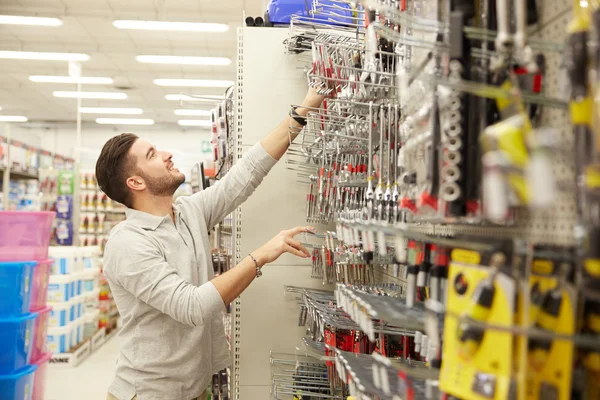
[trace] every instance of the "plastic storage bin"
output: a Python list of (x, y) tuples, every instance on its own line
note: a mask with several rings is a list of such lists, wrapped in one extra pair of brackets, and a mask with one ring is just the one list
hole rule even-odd
[(54, 246), (49, 248), (49, 254), (51, 258), (55, 259), (54, 265), (52, 269), (52, 274), (57, 275), (65, 275), (70, 274), (75, 271), (75, 260), (76, 258), (74, 248), (58, 246)]
[(37, 365), (30, 365), (11, 374), (0, 374), (0, 392), (2, 400), (32, 400), (35, 373), (37, 369)]
[(4, 317), (9, 316), (17, 316), (25, 314), (29, 312), (31, 299), (31, 288), (33, 272), (37, 265), (36, 261), (30, 262), (0, 262), (0, 316)]
[(83, 289), (83, 282), (85, 274), (84, 272), (81, 272), (73, 274), (73, 291), (72, 295), (73, 297), (82, 295)]
[(48, 257), (48, 246), (50, 241), (52, 225), (55, 214), (54, 212), (26, 212), (0, 211), (0, 261), (15, 261), (46, 260)]
[(31, 291), (31, 296), (30, 311), (37, 311), (46, 308), (47, 304), (48, 290), (50, 271), (55, 260), (49, 259), (44, 261), (40, 261), (33, 272), (33, 281)]
[(100, 310), (96, 308), (96, 310), (85, 313), (83, 317), (84, 323), (83, 329), (83, 333), (84, 339), (86, 339), (94, 335), (99, 328)]
[(38, 317), (35, 321), (34, 328), (33, 341), (33, 345), (31, 355), (31, 360), (37, 360), (47, 351), (46, 346), (47, 334), (49, 323), (49, 319), (52, 308), (51, 306), (48, 306), (44, 309), (38, 311)]
[(71, 297), (72, 281), (72, 275), (51, 275), (49, 280), (48, 291), (48, 302), (64, 302), (69, 301)]
[(77, 346), (77, 345), (83, 341), (83, 327), (84, 323), (83, 319), (79, 319), (74, 321), (71, 323), (72, 328), (71, 333), (71, 339), (70, 344), (72, 348)]
[(30, 313), (19, 317), (5, 318), (0, 319), (0, 375), (4, 375), (11, 374), (24, 367), (29, 363), (33, 344), (33, 336), (35, 319), (39, 315), (36, 313)]
[(36, 360), (32, 360), (32, 364), (37, 366), (37, 370), (34, 375), (33, 393), (32, 400), (45, 400), (45, 388), (47, 373), (49, 362), (53, 354), (49, 352), (41, 355), (41, 357)]
[(55, 303), (49, 303), (52, 308), (49, 315), (49, 321), (48, 325), (53, 328), (66, 326), (70, 321), (70, 313), (72, 304), (69, 302), (59, 302)]
[(48, 350), (53, 353), (64, 353), (69, 351), (71, 347), (71, 336), (72, 326), (73, 325), (69, 324), (63, 327), (53, 328), (48, 328), (47, 342)]

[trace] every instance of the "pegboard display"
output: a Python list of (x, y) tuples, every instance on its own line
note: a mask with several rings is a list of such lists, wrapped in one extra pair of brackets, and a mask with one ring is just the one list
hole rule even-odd
[[(335, 292), (324, 292), (304, 287), (286, 288), (298, 296), (300, 324), (306, 326), (305, 349), (324, 364), (312, 390), (303, 369), (301, 380), (274, 383), (273, 397), (279, 399), (282, 392), (318, 398), (440, 398), (444, 395), (467, 399), (569, 399), (574, 394), (592, 399), (600, 395), (597, 379), (600, 329), (593, 323), (599, 316), (600, 221), (597, 215), (599, 176), (594, 101), (597, 85), (591, 78), (600, 66), (595, 52), (599, 37), (589, 22), (600, 20), (597, 2), (559, 2), (493, 1), (460, 2), (367, 0), (359, 2), (337, 1), (335, 6), (316, 0), (309, 11), (293, 17), (284, 51), (300, 55), (299, 64), (307, 73), (310, 87), (325, 97), (322, 107), (308, 112), (304, 129), (289, 128), (302, 136), (286, 155), (289, 167), (307, 187), (303, 209), (307, 222), (334, 223), (336, 229), (316, 234), (309, 244), (313, 251), (312, 278), (324, 284), (337, 284)], [(323, 379), (331, 384), (323, 393)]]

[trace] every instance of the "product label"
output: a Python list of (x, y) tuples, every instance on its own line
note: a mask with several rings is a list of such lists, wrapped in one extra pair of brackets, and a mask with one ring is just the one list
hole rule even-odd
[(546, 260), (534, 260), (532, 265), (532, 269), (534, 273), (542, 275), (548, 275), (552, 274), (554, 267), (552, 261)]
[(57, 238), (60, 240), (67, 240), (69, 236), (69, 230), (67, 226), (63, 224), (61, 224), (57, 227), (56, 232)]
[(453, 261), (469, 264), (476, 265), (480, 265), (481, 261), (481, 255), (474, 251), (456, 248), (452, 251), (451, 256)]

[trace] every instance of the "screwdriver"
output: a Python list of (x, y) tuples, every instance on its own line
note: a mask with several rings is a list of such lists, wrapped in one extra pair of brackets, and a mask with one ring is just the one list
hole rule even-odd
[(417, 273), (418, 275), (419, 268), (416, 262), (417, 250), (416, 252), (417, 245), (415, 241), (409, 239), (408, 246), (408, 265), (406, 270), (407, 274), (406, 280), (407, 282), (406, 286), (407, 290), (406, 299), (406, 306), (412, 308), (414, 305), (416, 293)]
[(417, 263), (419, 266), (419, 271), (417, 277), (417, 286), (418, 296), (421, 302), (427, 300), (427, 286), (429, 278), (429, 273), (432, 266), (431, 259), (431, 245), (426, 243), (422, 244), (422, 250), (420, 253), (420, 258)]

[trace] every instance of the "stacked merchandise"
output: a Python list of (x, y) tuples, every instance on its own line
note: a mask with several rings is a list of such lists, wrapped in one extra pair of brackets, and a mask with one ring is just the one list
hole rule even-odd
[[(8, 198), (8, 204), (3, 204), (2, 196), (0, 194), (0, 210), (15, 211), (41, 211), (41, 205), (39, 195), (39, 184), (37, 179), (20, 179), (18, 180), (11, 180), (9, 183)], [(0, 179), (0, 188), (2, 185), (2, 179)]]
[(56, 232), (55, 236), (56, 244), (64, 246), (72, 246), (74, 241), (74, 229), (73, 225), (74, 215), (74, 188), (75, 174), (73, 171), (63, 170), (58, 173), (58, 195), (56, 199), (56, 207), (57, 217)]
[(3, 291), (0, 301), (0, 375), (0, 398), (7, 399), (43, 400), (46, 370), (52, 354), (46, 350), (46, 336), (51, 308), (47, 303), (50, 271), (54, 262), (48, 258), (48, 248), (54, 213), (44, 212), (0, 212), (0, 286)]
[(50, 278), (48, 300), (52, 307), (49, 321), (48, 342), (51, 351), (58, 354), (67, 353), (75, 349), (95, 334), (100, 328), (100, 313), (99, 306), (100, 290), (99, 286), (100, 270), (99, 256), (100, 252), (98, 247), (64, 247), (58, 246), (50, 248), (50, 255), (55, 261)]
[(105, 243), (109, 232), (112, 227), (123, 220), (125, 216), (125, 208), (112, 201), (106, 194), (101, 191), (97, 184), (96, 178), (93, 171), (81, 171), (81, 180), (80, 184), (81, 192), (81, 214), (79, 231), (80, 233), (80, 246), (99, 246), (103, 249)]

